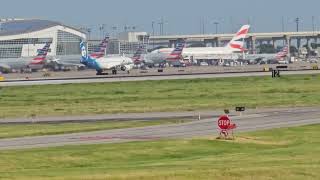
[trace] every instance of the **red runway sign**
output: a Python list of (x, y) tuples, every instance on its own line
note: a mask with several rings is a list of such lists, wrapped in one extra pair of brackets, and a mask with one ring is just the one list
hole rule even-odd
[(223, 115), (221, 116), (220, 116), (218, 120), (218, 124), (219, 128), (225, 130), (229, 128), (231, 123), (231, 122), (228, 116), (227, 115)]

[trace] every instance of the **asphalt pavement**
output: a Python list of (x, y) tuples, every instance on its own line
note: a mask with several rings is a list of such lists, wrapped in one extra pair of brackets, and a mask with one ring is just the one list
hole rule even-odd
[[(147, 127), (112, 130), (70, 134), (45, 136), (4, 139), (0, 140), (0, 150), (33, 148), (46, 147), (51, 147), (69, 145), (91, 144), (104, 143), (117, 143), (135, 141), (150, 141), (162, 139), (191, 138), (206, 136), (218, 136), (217, 117), (189, 122), (190, 123), (186, 123), (170, 125), (162, 125)], [(276, 128), (297, 126), (311, 124), (320, 124), (320, 107), (302, 107), (300, 108), (266, 109), (266, 110), (261, 109), (248, 111), (242, 116), (236, 114), (231, 117), (232, 121), (238, 125), (236, 132), (245, 132), (262, 130)]]
[[(78, 84), (83, 83), (94, 83), (117, 82), (137, 81), (156, 80), (171, 80), (186, 79), (209, 78), (214, 78), (237, 77), (260, 76), (271, 76), (271, 72), (247, 72), (227, 73), (223, 73), (201, 74), (185, 74), (165, 75), (143, 76), (137, 76), (133, 77), (129, 76), (119, 77), (101, 77), (91, 78), (93, 77), (88, 78), (54, 79), (40, 79), (34, 80), (18, 81), (0, 82), (0, 87), (11, 86), (18, 86), (41, 85), (65, 84), (76, 83)], [(280, 75), (289, 75), (310, 74), (320, 74), (320, 70), (304, 70), (302, 71), (282, 71)]]

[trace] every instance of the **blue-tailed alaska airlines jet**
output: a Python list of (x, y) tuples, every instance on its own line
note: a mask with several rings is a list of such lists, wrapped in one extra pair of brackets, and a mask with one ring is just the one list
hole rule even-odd
[[(48, 60), (47, 61), (48, 64), (54, 63), (60, 67), (76, 67), (80, 68), (84, 66), (83, 64), (79, 62), (79, 55), (64, 55), (60, 56), (56, 56), (54, 59)], [(99, 45), (90, 56), (94, 58), (100, 58), (104, 56), (105, 56), (105, 52), (107, 48), (107, 46), (109, 42), (109, 36), (106, 36), (101, 42)]]
[(104, 73), (105, 71), (112, 70), (112, 74), (117, 74), (117, 70), (125, 71), (129, 72), (133, 67), (133, 63), (132, 59), (127, 57), (121, 56), (116, 56), (98, 57), (94, 57), (90, 55), (88, 55), (86, 46), (84, 42), (80, 42), (81, 56), (81, 60), (80, 62), (90, 69), (94, 69), (97, 71), (97, 75), (104, 75), (108, 73)]

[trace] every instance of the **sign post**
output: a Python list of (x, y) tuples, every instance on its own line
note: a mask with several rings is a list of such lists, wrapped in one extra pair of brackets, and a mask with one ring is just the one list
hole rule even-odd
[(233, 129), (237, 128), (236, 127), (236, 124), (233, 124), (230, 119), (228, 115), (223, 115), (221, 116), (220, 116), (217, 122), (218, 124), (219, 130), (220, 128), (219, 138), (222, 139), (222, 138), (225, 139), (230, 139), (230, 138), (229, 133), (231, 132), (232, 137), (231, 139), (234, 139), (233, 134)]
[(228, 128), (231, 123), (229, 117), (226, 115), (222, 115), (224, 116), (220, 116), (218, 120), (218, 125), (220, 129), (228, 129)]
[(272, 70), (272, 78), (280, 77), (280, 71), (278, 70)]
[(240, 112), (240, 116), (242, 116), (242, 112), (244, 112), (246, 110), (245, 107), (236, 107), (235, 111), (236, 109), (236, 112)]

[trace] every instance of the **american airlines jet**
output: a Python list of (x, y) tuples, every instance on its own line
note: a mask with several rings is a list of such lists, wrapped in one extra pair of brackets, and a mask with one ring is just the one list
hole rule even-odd
[(139, 50), (137, 52), (133, 57), (134, 62), (136, 63), (140, 63), (142, 62), (147, 65), (152, 65), (157, 64), (162, 65), (169, 62), (170, 63), (181, 61), (183, 59), (182, 54), (184, 47), (185, 49), (186, 43), (184, 39), (179, 39), (176, 45), (176, 48), (172, 49), (166, 48), (170, 50), (170, 52), (166, 53), (152, 52), (147, 54), (143, 54), (142, 55), (143, 51)]
[(27, 69), (36, 70), (41, 69), (44, 67), (48, 51), (49, 51), (50, 45), (52, 43), (46, 43), (44, 47), (42, 49), (38, 50), (38, 53), (36, 57), (32, 58), (14, 58), (0, 59), (0, 69), (5, 69), (10, 70), (14, 69), (18, 70)]
[(285, 46), (280, 52), (273, 54), (250, 54), (246, 55), (246, 60), (247, 58), (250, 62), (251, 63), (256, 63), (267, 64), (268, 62), (273, 63), (278, 63), (285, 64), (290, 63), (285, 59), (287, 58), (289, 54), (289, 50), (288, 46)]

